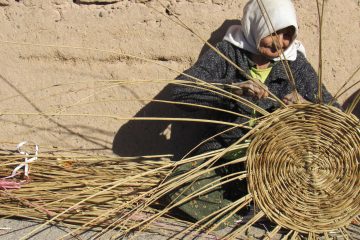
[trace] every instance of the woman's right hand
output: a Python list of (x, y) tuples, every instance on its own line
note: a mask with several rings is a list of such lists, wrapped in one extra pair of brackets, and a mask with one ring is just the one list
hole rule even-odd
[(246, 81), (238, 83), (233, 83), (232, 85), (233, 87), (231, 92), (239, 96), (250, 96), (255, 97), (259, 99), (267, 98), (269, 95), (268, 91), (266, 90), (269, 89), (265, 86), (264, 85), (265, 89), (258, 84), (253, 81), (250, 80)]

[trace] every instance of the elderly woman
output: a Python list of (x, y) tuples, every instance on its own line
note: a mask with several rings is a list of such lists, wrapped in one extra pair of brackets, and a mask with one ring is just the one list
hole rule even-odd
[[(185, 72), (187, 74), (210, 83), (213, 83), (236, 86), (234, 93), (246, 98), (270, 113), (280, 107), (280, 103), (268, 98), (268, 92), (258, 84), (249, 80), (249, 76), (257, 79), (266, 85), (267, 89), (286, 104), (292, 104), (298, 101), (303, 102), (317, 102), (318, 80), (316, 73), (305, 57), (305, 50), (302, 44), (296, 40), (298, 28), (294, 6), (291, 0), (251, 0), (245, 5), (241, 25), (234, 25), (229, 28), (223, 40), (216, 45), (217, 49), (245, 72), (240, 71), (213, 50), (209, 50), (201, 56), (197, 63)], [(177, 208), (190, 219), (195, 221), (203, 218), (223, 207), (247, 193), (246, 182), (234, 182), (222, 186), (208, 193), (181, 205)], [(176, 87), (173, 93), (176, 101), (220, 108), (232, 111), (252, 117), (258, 116), (254, 111), (238, 102), (208, 91), (190, 87)], [(219, 179), (234, 171), (244, 170), (244, 166), (237, 166), (233, 169), (229, 168), (211, 172), (200, 178), (189, 187), (185, 184), (168, 195), (168, 200), (179, 200), (212, 181)], [(202, 153), (226, 147), (240, 139), (248, 130), (239, 127), (216, 136), (204, 144), (198, 149), (197, 153)], [(246, 122), (247, 118), (216, 111), (208, 111), (205, 117), (221, 121), (231, 122), (240, 124)], [(193, 168), (194, 164), (184, 164), (176, 169), (171, 177), (177, 176)], [(214, 135), (227, 130), (227, 126), (217, 125), (209, 130)], [(322, 86), (322, 102), (329, 102), (332, 98), (328, 91)], [(284, 63), (288, 64), (294, 80), (298, 95), (294, 91), (289, 79), (289, 73)], [(228, 224), (232, 225), (240, 216), (234, 215), (227, 220)], [(235, 156), (228, 155), (221, 159), (221, 163), (235, 158)], [(176, 79), (192, 80), (182, 75)]]

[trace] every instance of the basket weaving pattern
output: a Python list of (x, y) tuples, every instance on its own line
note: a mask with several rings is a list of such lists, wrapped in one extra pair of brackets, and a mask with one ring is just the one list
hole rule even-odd
[(336, 229), (348, 225), (360, 212), (360, 170), (359, 166), (360, 156), (360, 121), (354, 116), (348, 115), (333, 107), (318, 105), (296, 105), (275, 112), (268, 117), (267, 121), (263, 121), (257, 128), (256, 134), (248, 149), (248, 162), (247, 169), (249, 176), (249, 190), (253, 197), (256, 205), (260, 207), (271, 220), (284, 227), (301, 232), (308, 232), (319, 233)]

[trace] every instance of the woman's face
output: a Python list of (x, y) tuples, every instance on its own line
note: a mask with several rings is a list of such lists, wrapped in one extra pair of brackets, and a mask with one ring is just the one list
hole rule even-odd
[(292, 25), (283, 29), (276, 31), (276, 34), (274, 33), (266, 37), (262, 38), (259, 44), (258, 50), (261, 54), (262, 55), (268, 58), (275, 58), (280, 56), (281, 52), (286, 50), (292, 42), (294, 34), (295, 34), (295, 29)]

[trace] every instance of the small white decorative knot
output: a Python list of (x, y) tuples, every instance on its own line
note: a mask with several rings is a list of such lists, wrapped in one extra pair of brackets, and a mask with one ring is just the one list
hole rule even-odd
[(39, 147), (36, 143), (35, 146), (35, 151), (33, 155), (33, 157), (29, 158), (29, 157), (31, 154), (27, 152), (22, 150), (21, 148), (29, 142), (25, 141), (22, 141), (24, 142), (20, 142), (17, 146), (17, 149), (19, 153), (26, 156), (24, 159), (24, 163), (22, 163), (15, 168), (10, 176), (9, 176), (5, 178), (10, 178), (15, 177), (17, 173), (20, 169), (24, 168), (24, 174), (27, 178), (29, 175), (29, 163), (31, 163), (38, 159), (38, 155)]

